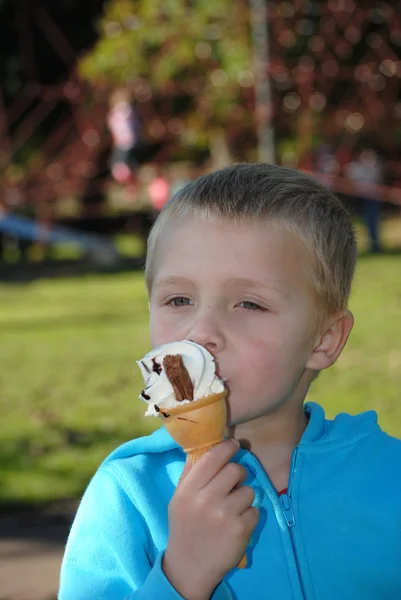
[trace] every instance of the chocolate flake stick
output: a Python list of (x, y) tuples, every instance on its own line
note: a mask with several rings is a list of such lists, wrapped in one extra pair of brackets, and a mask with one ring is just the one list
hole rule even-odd
[(189, 400), (193, 400), (194, 387), (189, 374), (183, 362), (181, 355), (168, 355), (164, 357), (163, 364), (166, 375), (174, 390), (177, 401)]

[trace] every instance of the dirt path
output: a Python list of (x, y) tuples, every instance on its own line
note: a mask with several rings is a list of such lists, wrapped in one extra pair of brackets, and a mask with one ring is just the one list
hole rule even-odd
[(39, 513), (20, 513), (9, 516), (0, 517), (0, 600), (55, 600), (58, 587), (60, 565), (68, 532), (76, 507), (73, 505), (65, 506)]

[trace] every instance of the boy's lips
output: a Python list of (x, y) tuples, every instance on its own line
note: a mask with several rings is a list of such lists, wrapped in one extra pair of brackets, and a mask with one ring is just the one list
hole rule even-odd
[(220, 369), (219, 365), (216, 359), (216, 357), (214, 357), (215, 363), (216, 372), (216, 376), (223, 381), (224, 384), (228, 383), (228, 378), (222, 375)]
[(222, 374), (221, 373), (217, 364), (216, 365), (216, 376), (226, 385), (229, 381), (227, 377)]

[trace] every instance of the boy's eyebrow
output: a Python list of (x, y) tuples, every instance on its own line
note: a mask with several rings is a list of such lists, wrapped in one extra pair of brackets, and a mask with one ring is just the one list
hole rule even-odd
[[(261, 281), (253, 279), (245, 278), (230, 277), (222, 279), (222, 284), (229, 286), (239, 286), (255, 288), (267, 288), (282, 293), (283, 291), (283, 283), (279, 281)], [(195, 284), (188, 278), (180, 276), (166, 276), (155, 282), (155, 288), (164, 285)]]
[(191, 280), (185, 277), (177, 276), (166, 276), (155, 282), (155, 287), (158, 287), (162, 285), (167, 285), (186, 284), (192, 284)]
[(268, 288), (276, 291), (282, 293), (284, 284), (280, 281), (270, 280), (262, 281), (253, 279), (245, 278), (239, 278), (234, 277), (230, 278), (224, 278), (223, 283), (229, 286), (241, 286), (253, 288)]

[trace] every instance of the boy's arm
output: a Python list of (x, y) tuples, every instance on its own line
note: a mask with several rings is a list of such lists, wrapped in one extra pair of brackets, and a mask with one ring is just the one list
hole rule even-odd
[[(114, 475), (107, 466), (99, 469), (86, 490), (71, 530), (67, 544), (60, 577), (59, 600), (87, 600), (92, 597), (98, 600), (173, 600), (185, 600), (175, 589), (165, 575), (162, 569), (163, 552), (158, 555), (153, 565), (149, 559), (149, 541), (145, 523)], [(231, 595), (225, 585), (219, 585), (211, 600), (230, 600)]]

